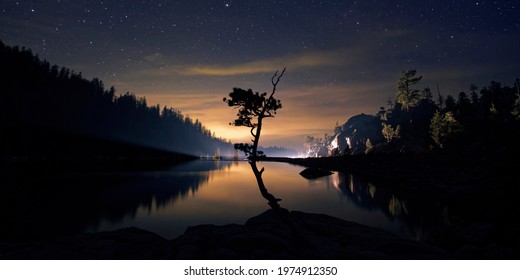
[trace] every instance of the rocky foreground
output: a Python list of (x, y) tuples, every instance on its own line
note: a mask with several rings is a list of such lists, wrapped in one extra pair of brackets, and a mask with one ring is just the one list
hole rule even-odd
[(290, 211), (281, 208), (267, 211), (258, 216), (251, 218), (243, 225), (232, 224), (223, 226), (201, 225), (188, 228), (184, 234), (172, 240), (168, 240), (151, 232), (136, 228), (129, 228), (108, 232), (85, 234), (44, 243), (36, 243), (0, 244), (0, 258), (5, 259), (449, 259), (458, 257), (441, 249), (424, 244), (404, 239), (382, 230), (361, 225), (325, 215)]

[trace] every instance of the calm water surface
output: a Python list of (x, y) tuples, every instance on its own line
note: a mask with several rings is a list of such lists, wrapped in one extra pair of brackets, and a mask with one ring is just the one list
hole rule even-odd
[[(261, 196), (250, 166), (247, 162), (205, 161), (195, 161), (164, 170), (151, 172), (141, 172), (139, 176), (146, 179), (143, 183), (153, 185), (157, 180), (167, 188), (186, 190), (177, 195), (167, 194), (164, 198), (158, 193), (153, 196), (149, 202), (139, 205), (135, 211), (118, 220), (103, 219), (96, 224), (87, 226), (86, 231), (101, 231), (133, 226), (153, 231), (167, 238), (173, 238), (183, 233), (188, 226), (203, 224), (215, 224), (220, 225), (232, 223), (242, 224), (249, 218), (257, 215), (268, 209), (267, 201)], [(290, 210), (327, 214), (347, 220), (385, 229), (405, 237), (410, 237), (410, 233), (405, 221), (399, 217), (407, 211), (399, 199), (384, 190), (350, 175), (339, 173), (313, 180), (307, 180), (298, 174), (305, 168), (284, 163), (260, 162), (258, 168), (265, 167), (263, 178), (269, 192), (282, 199), (281, 206)]]
[[(223, 225), (233, 223), (243, 224), (246, 220), (269, 209), (267, 202), (261, 195), (248, 162), (214, 161), (200, 160), (150, 171), (100, 172), (67, 173), (18, 178), (14, 184), (39, 185), (53, 185), (38, 191), (19, 192), (7, 201), (11, 213), (7, 217), (11, 225), (5, 234), (13, 236), (53, 236), (111, 230), (133, 226), (152, 231), (166, 238), (174, 238), (183, 233), (188, 226), (207, 224)], [(406, 238), (421, 240), (429, 228), (433, 227), (438, 217), (433, 217), (425, 209), (431, 209), (422, 202), (406, 200), (367, 180), (344, 173), (337, 172), (332, 175), (313, 180), (307, 180), (299, 175), (303, 167), (283, 163), (259, 162), (259, 168), (265, 167), (263, 178), (269, 192), (282, 199), (281, 206), (292, 211), (301, 211), (313, 213), (323, 213), (351, 221), (388, 230)]]

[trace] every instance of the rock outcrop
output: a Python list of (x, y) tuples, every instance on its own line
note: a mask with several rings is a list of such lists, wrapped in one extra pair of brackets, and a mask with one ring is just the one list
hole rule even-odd
[(310, 214), (296, 211), (290, 212), (284, 209), (269, 210), (258, 216), (249, 219), (244, 226), (230, 225), (220, 227), (211, 225), (191, 227), (181, 236), (171, 242), (172, 248), (177, 248), (172, 257), (184, 259), (443, 259), (450, 258), (450, 255), (441, 249), (398, 237), (385, 231), (357, 224), (322, 214)]
[(250, 219), (243, 225), (232, 224), (223, 226), (209, 225), (201, 225), (188, 228), (184, 234), (172, 240), (165, 239), (153, 233), (135, 228), (128, 228), (115, 231), (86, 234), (46, 243), (34, 244), (0, 244), (0, 258), (7, 259), (445, 259), (453, 257), (444, 250), (424, 244), (404, 239), (382, 230), (357, 224), (322, 214), (309, 214), (280, 208), (270, 210)]
[(385, 142), (382, 133), (382, 123), (379, 117), (365, 114), (360, 114), (352, 117), (343, 125), (335, 128), (335, 134), (326, 138), (324, 142), (321, 142), (310, 149), (309, 155), (319, 157), (352, 154), (364, 154), (366, 149), (366, 143), (368, 139), (373, 145)]
[[(342, 126), (342, 130), (339, 138), (349, 138), (351, 154), (363, 154), (366, 148), (365, 144), (368, 139), (374, 144), (380, 143), (384, 141), (382, 133), (382, 127), (380, 118), (372, 115), (361, 114), (352, 117)], [(344, 149), (343, 147), (339, 147), (340, 150)]]

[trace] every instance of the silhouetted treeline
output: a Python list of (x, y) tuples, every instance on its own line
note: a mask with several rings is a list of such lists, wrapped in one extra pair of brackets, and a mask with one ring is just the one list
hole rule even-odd
[[(434, 151), (454, 153), (487, 153), (520, 151), (518, 143), (520, 133), (520, 80), (516, 79), (513, 86), (507, 86), (495, 81), (479, 90), (477, 86), (469, 85), (469, 93), (462, 91), (455, 95), (444, 96), (438, 88), (434, 95), (428, 86), (420, 90), (414, 85), (419, 83), (422, 77), (416, 77), (416, 70), (410, 70), (403, 73), (397, 85), (397, 91), (395, 104), (389, 103), (389, 108), (382, 107), (377, 115), (382, 120), (383, 126), (382, 134), (389, 144), (405, 152), (423, 152)], [(387, 132), (383, 129), (388, 126)]]
[(6, 46), (0, 41), (0, 74), (1, 80), (0, 109), (1, 151), (2, 156), (43, 156), (60, 151), (61, 147), (78, 151), (82, 149), (82, 145), (72, 148), (65, 142), (64, 136), (73, 138), (67, 141), (76, 141), (83, 137), (122, 142), (140, 146), (197, 155), (214, 154), (218, 149), (223, 153), (232, 152), (232, 146), (223, 139), (217, 138), (197, 120), (193, 120), (172, 108), (148, 105), (146, 99), (129, 93), (117, 95), (114, 87), (106, 89), (102, 81), (96, 78), (89, 80), (82, 78), (81, 74), (64, 67), (59, 67), (39, 58), (24, 48)]
[(417, 154), (434, 153), (478, 155), (483, 154), (520, 154), (520, 79), (515, 80), (513, 86), (507, 86), (495, 81), (479, 90), (478, 86), (470, 85), (469, 92), (462, 91), (454, 95), (445, 95), (437, 88), (434, 93), (429, 87), (419, 88), (422, 77), (413, 69), (402, 73), (396, 85), (395, 101), (389, 100), (386, 106), (382, 106), (375, 115), (358, 115), (351, 118), (342, 126), (337, 124), (333, 134), (318, 139), (309, 136), (306, 144), (309, 148), (309, 155), (316, 156), (369, 153), (400, 153)]

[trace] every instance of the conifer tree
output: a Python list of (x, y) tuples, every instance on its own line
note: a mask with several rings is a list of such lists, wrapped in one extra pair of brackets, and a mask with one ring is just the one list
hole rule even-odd
[(416, 84), (422, 79), (422, 76), (416, 77), (417, 70), (407, 70), (409, 71), (402, 72), (397, 84), (396, 103), (400, 104), (403, 109), (407, 111), (412, 107), (416, 107), (421, 99), (420, 90), (411, 88)]

